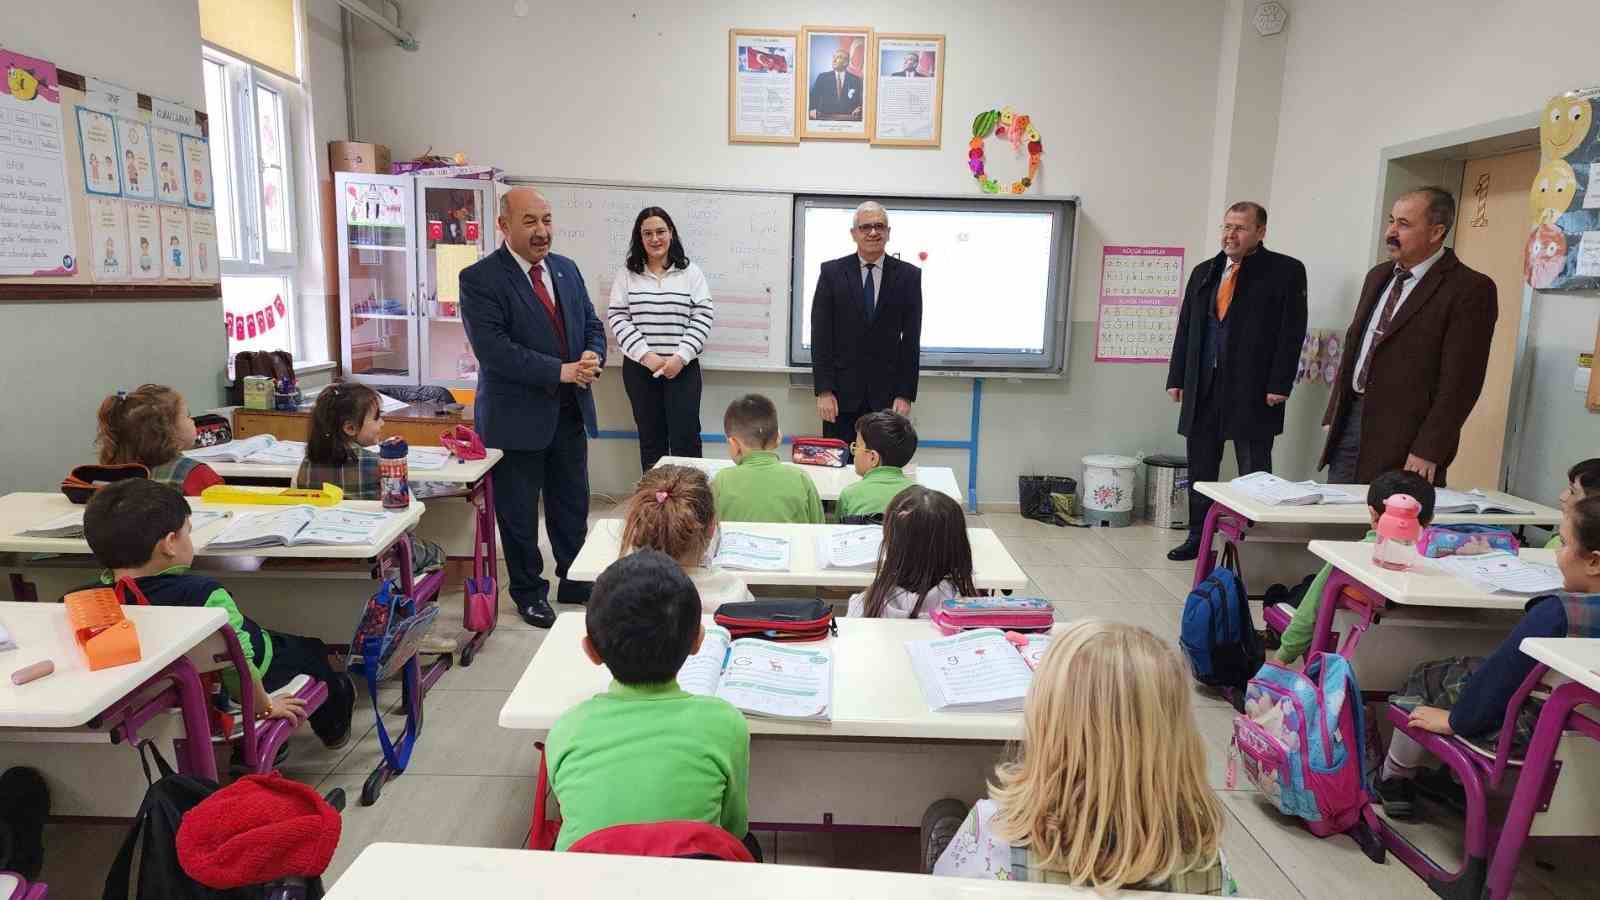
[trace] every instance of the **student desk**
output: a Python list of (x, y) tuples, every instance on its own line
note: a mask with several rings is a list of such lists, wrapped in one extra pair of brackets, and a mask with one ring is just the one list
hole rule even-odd
[[(784, 465), (800, 470), (812, 480), (821, 500), (835, 502), (845, 488), (861, 480), (851, 466), (837, 467), (799, 465), (785, 461)], [(920, 485), (947, 495), (959, 503), (964, 500), (953, 470), (948, 467), (917, 465), (910, 474)], [(661, 458), (656, 465), (679, 465), (698, 469), (713, 477), (722, 470), (736, 465), (732, 459), (697, 458), (666, 456)]]
[[(1272, 505), (1253, 498), (1228, 482), (1198, 482), (1194, 488), (1201, 494), (1213, 500), (1201, 533), (1200, 553), (1195, 562), (1193, 584), (1198, 586), (1216, 565), (1217, 555), (1213, 548), (1213, 537), (1220, 533), (1226, 542), (1241, 543), (1254, 525), (1305, 526), (1325, 535), (1345, 529), (1355, 536), (1370, 530), (1369, 508), (1364, 501), (1369, 489), (1364, 485), (1331, 485), (1364, 500), (1357, 504), (1317, 504), (1304, 506)], [(1514, 528), (1557, 525), (1561, 520), (1560, 510), (1499, 492), (1485, 492), (1488, 499), (1532, 509), (1530, 514), (1486, 513), (1438, 513), (1433, 524), (1467, 524), (1498, 525)], [(1304, 541), (1302, 536), (1292, 539), (1297, 543)]]
[[(943, 796), (979, 798), (1006, 741), (1022, 737), (1021, 713), (934, 712), (928, 708), (904, 645), (907, 641), (935, 639), (941, 635), (928, 620), (839, 619), (839, 635), (826, 640), (834, 655), (833, 716), (831, 723), (746, 716), (752, 739), (749, 817), (763, 829), (847, 825), (915, 829), (929, 802)], [(585, 630), (583, 613), (562, 613), (500, 711), (501, 727), (534, 732), (541, 739), (564, 712), (608, 687), (609, 671), (590, 662), (580, 649)]]
[[(418, 446), (436, 446), (443, 430), (458, 424), (473, 425), (473, 408), (467, 407), (458, 412), (448, 410), (441, 404), (420, 401), (393, 412), (383, 414), (384, 424), (381, 437), (399, 436)], [(300, 409), (290, 411), (250, 409), (240, 406), (223, 408), (213, 411), (230, 417), (235, 438), (240, 439), (261, 434), (270, 434), (280, 439), (298, 441), (307, 441), (312, 403), (308, 402)]]
[[(443, 897), (470, 897), (476, 900), (538, 900), (579, 897), (609, 900), (655, 897), (663, 900), (737, 895), (776, 900), (882, 900), (893, 896), (928, 900), (1100, 900), (1092, 889), (1040, 884), (933, 877), (926, 875), (809, 866), (761, 865), (715, 861), (378, 842), (365, 848), (327, 894), (328, 900), (432, 900)], [(1195, 895), (1124, 891), (1115, 895), (1122, 900), (1184, 900)]]
[[(865, 588), (873, 581), (874, 569), (839, 569), (822, 567), (816, 562), (817, 539), (832, 529), (855, 526), (731, 522), (718, 525), (724, 530), (790, 538), (791, 547), (790, 569), (782, 572), (730, 570), (748, 584), (824, 588)], [(1028, 586), (1027, 575), (1005, 549), (997, 536), (990, 529), (967, 529), (972, 550), (974, 583), (981, 590), (1022, 590)], [(582, 548), (570, 568), (568, 576), (574, 580), (592, 581), (619, 556), (623, 523), (622, 519), (602, 519), (592, 525)]]
[[(57, 603), (0, 602), (0, 622), (12, 635), (19, 649), (0, 652), (0, 753), (7, 765), (27, 763), (43, 770), (50, 779), (55, 814), (129, 816), (136, 809), (144, 788), (131, 750), (119, 751), (119, 765), (109, 764), (103, 748), (109, 743), (146, 737), (179, 750), (176, 761), (180, 771), (214, 780), (217, 775), (210, 737), (208, 706), (196, 667), (186, 655), (229, 626), (221, 609), (142, 606), (125, 607), (125, 615), (136, 624), (142, 657), (136, 662), (92, 672), (74, 639), (65, 606)], [(47, 658), (55, 663), (55, 673), (23, 685), (13, 685), (10, 674), (27, 665)], [(159, 713), (175, 708), (182, 714), (177, 723)], [(131, 794), (117, 774), (136, 778)]]

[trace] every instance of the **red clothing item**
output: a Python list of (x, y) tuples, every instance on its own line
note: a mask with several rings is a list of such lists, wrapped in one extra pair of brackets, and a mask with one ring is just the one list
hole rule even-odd
[(184, 479), (181, 488), (182, 493), (186, 496), (200, 496), (205, 489), (211, 486), (224, 483), (224, 479), (213, 470), (208, 464), (199, 463), (191, 470)]

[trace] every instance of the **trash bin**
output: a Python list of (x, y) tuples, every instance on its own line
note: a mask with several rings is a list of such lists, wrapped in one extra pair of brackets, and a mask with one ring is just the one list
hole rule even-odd
[(1133, 457), (1108, 454), (1084, 456), (1083, 498), (1084, 518), (1089, 525), (1124, 527), (1132, 524), (1135, 477), (1138, 461)]
[(1176, 455), (1162, 454), (1148, 457), (1144, 460), (1146, 465), (1146, 509), (1151, 522), (1158, 527), (1172, 529), (1186, 529), (1188, 524), (1188, 482), (1186, 457)]

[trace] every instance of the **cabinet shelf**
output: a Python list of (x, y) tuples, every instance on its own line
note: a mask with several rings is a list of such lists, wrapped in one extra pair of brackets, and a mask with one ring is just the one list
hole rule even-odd
[(381, 320), (410, 320), (412, 316), (405, 314), (390, 314), (372, 313), (352, 312), (350, 317), (355, 318)]

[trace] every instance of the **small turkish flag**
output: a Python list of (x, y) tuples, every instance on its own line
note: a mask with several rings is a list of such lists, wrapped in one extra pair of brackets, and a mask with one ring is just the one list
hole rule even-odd
[(464, 232), (466, 240), (475, 242), (479, 240), (480, 234), (480, 226), (479, 222), (469, 220), (464, 223)]
[(444, 235), (444, 230), (442, 221), (438, 220), (428, 220), (428, 236), (430, 240), (438, 241), (443, 239)]
[(232, 313), (225, 313), (225, 333), (230, 334), (233, 332), (234, 317)]
[(273, 306), (280, 317), (286, 316), (286, 307), (280, 295), (274, 297)]
[(253, 338), (257, 336), (257, 329), (254, 317), (246, 317), (246, 325), (249, 338)]

